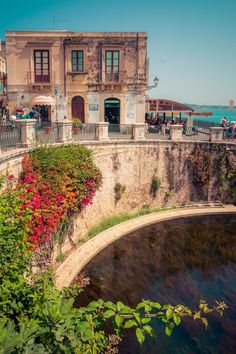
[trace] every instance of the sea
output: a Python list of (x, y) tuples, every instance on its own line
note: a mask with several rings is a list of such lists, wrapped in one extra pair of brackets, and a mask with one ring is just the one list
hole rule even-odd
[(211, 122), (215, 123), (216, 125), (220, 124), (223, 117), (226, 117), (229, 122), (235, 121), (236, 123), (236, 108), (230, 112), (228, 109), (205, 107), (203, 108), (193, 108), (198, 112), (211, 112), (214, 114), (213, 115), (209, 117), (199, 116), (193, 116), (194, 120), (200, 121)]

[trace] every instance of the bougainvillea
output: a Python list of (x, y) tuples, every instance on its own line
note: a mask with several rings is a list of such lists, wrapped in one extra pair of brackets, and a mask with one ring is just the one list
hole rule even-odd
[(41, 148), (37, 149), (28, 155), (24, 156), (22, 163), (22, 172), (14, 189), (19, 192), (19, 217), (23, 218), (27, 214), (24, 225), (28, 233), (28, 241), (32, 244), (31, 248), (36, 249), (44, 246), (51, 241), (52, 237), (59, 228), (62, 221), (87, 205), (92, 203), (92, 199), (101, 182), (101, 174), (92, 161), (90, 152), (85, 148), (74, 145), (70, 145), (65, 147), (55, 147)]

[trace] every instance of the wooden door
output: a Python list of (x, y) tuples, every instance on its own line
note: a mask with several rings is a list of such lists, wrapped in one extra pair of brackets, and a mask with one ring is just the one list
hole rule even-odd
[(77, 96), (72, 99), (72, 118), (79, 118), (83, 124), (85, 121), (84, 104), (84, 99), (82, 97), (78, 96)]

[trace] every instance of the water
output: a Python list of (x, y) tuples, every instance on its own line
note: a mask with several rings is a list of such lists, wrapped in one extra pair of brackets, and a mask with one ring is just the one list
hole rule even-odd
[(221, 109), (214, 109), (208, 108), (210, 109), (203, 108), (205, 109), (198, 109), (195, 111), (204, 112), (213, 112), (213, 116), (209, 117), (193, 116), (194, 118), (194, 120), (201, 121), (213, 122), (217, 124), (220, 124), (223, 117), (226, 117), (228, 121), (236, 121), (236, 110), (233, 110), (231, 113), (229, 110)]
[(98, 254), (84, 269), (89, 275), (91, 280), (83, 295), (77, 298), (76, 306), (85, 305), (92, 300), (100, 298), (115, 301), (120, 300), (134, 307), (142, 298), (172, 304), (181, 303), (192, 308), (196, 308), (200, 299), (204, 299), (212, 306), (215, 299), (224, 300), (229, 307), (222, 318), (216, 314), (209, 315), (209, 328), (207, 332), (200, 323), (189, 320), (185, 320), (183, 324), (175, 330), (171, 337), (167, 337), (159, 325), (156, 338), (149, 338), (142, 347), (138, 345), (132, 330), (127, 331), (119, 349), (120, 354), (192, 354), (198, 353), (231, 354), (236, 352), (236, 220), (235, 215), (193, 217), (167, 221), (143, 228), (119, 240)]

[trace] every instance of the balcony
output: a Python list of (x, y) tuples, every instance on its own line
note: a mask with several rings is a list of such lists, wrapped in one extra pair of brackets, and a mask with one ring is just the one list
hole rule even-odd
[(55, 72), (53, 71), (51, 71), (44, 75), (38, 75), (36, 76), (34, 71), (28, 71), (27, 74), (27, 84), (29, 87), (30, 92), (50, 91), (52, 90), (52, 86), (55, 82)]

